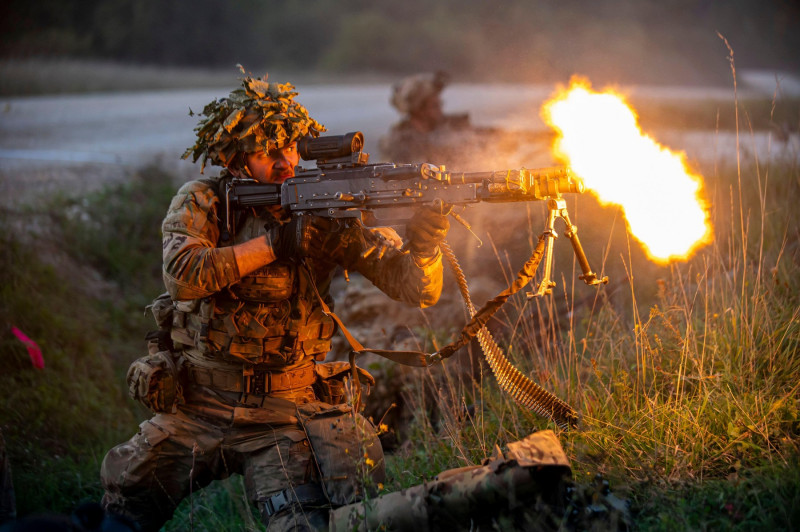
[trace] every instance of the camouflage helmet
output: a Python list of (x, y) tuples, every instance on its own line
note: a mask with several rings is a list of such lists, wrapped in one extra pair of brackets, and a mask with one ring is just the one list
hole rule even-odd
[(390, 101), (393, 106), (399, 111), (404, 114), (413, 114), (422, 108), (429, 99), (438, 96), (447, 84), (449, 80), (449, 76), (444, 72), (439, 71), (434, 73), (422, 73), (410, 76), (393, 85), (392, 95)]
[(266, 74), (263, 79), (249, 77), (242, 78), (242, 87), (232, 91), (228, 97), (214, 100), (205, 106), (201, 114), (202, 118), (195, 129), (197, 137), (195, 144), (184, 152), (182, 158), (186, 159), (191, 156), (194, 162), (202, 158), (201, 173), (209, 160), (213, 165), (230, 166), (237, 164), (236, 155), (240, 153), (251, 153), (260, 150), (267, 152), (294, 142), (308, 135), (318, 137), (326, 128), (311, 117), (305, 107), (293, 100), (297, 93), (291, 83), (268, 83)]

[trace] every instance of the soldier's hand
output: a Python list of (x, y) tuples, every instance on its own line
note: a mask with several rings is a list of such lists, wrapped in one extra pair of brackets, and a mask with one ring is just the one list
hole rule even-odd
[(443, 213), (441, 207), (424, 207), (416, 210), (413, 216), (407, 225), (406, 232), (408, 239), (408, 246), (412, 253), (421, 258), (430, 257), (436, 254), (440, 243), (445, 239), (450, 227), (450, 224), (446, 214)]
[(341, 246), (343, 234), (342, 229), (338, 220), (312, 215), (294, 216), (290, 222), (271, 232), (272, 245), (278, 258), (296, 258), (311, 257), (336, 261), (337, 251)]
[(138, 401), (148, 408), (155, 412), (169, 412), (173, 410), (175, 405), (179, 400), (180, 392), (178, 380), (178, 369), (174, 361), (171, 364), (167, 357), (171, 357), (170, 353), (162, 351), (136, 360), (130, 365), (126, 378), (131, 398)]

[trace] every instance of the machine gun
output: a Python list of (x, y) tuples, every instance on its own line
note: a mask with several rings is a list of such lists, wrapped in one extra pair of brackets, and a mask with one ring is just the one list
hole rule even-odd
[[(298, 168), (295, 176), (281, 185), (263, 185), (243, 180), (234, 180), (227, 195), (232, 208), (280, 204), (286, 210), (293, 213), (302, 212), (334, 218), (363, 217), (366, 213), (377, 214), (380, 209), (439, 204), (462, 205), (481, 201), (500, 202), (543, 200), (559, 196), (563, 193), (583, 193), (583, 184), (565, 168), (526, 169), (462, 173), (447, 172), (444, 167), (426, 163), (417, 164), (365, 163), (367, 154), (359, 151), (342, 158), (338, 155), (360, 147), (363, 140), (361, 132), (332, 138), (341, 143), (335, 149), (325, 150), (315, 149), (316, 143), (331, 144), (329, 136), (301, 141), (297, 147), (303, 160), (317, 160), (317, 167), (310, 169)], [(333, 153), (336, 157), (328, 157), (326, 153)]]
[[(414, 164), (368, 163), (368, 154), (363, 152), (364, 138), (362, 132), (352, 132), (345, 135), (305, 138), (298, 142), (298, 151), (304, 161), (316, 160), (316, 168), (297, 168), (295, 176), (280, 184), (261, 184), (249, 179), (234, 179), (227, 185), (225, 196), (228, 230), (232, 231), (230, 217), (231, 210), (278, 205), (291, 214), (310, 214), (332, 218), (360, 218), (367, 226), (386, 225), (407, 219), (409, 208), (424, 206), (450, 206), (489, 202), (547, 201), (549, 216), (545, 232), (548, 237), (545, 255), (545, 276), (534, 296), (548, 294), (555, 283), (550, 280), (553, 242), (557, 235), (553, 223), (560, 217), (566, 225), (565, 235), (569, 238), (582, 270), (581, 278), (588, 286), (606, 282), (592, 272), (577, 235), (577, 227), (570, 222), (562, 194), (584, 192), (584, 184), (565, 167), (474, 172), (449, 172), (444, 167), (426, 163)], [(468, 228), (468, 224), (459, 216), (451, 211), (453, 217)]]
[(464, 327), (459, 338), (433, 354), (365, 349), (352, 339), (339, 319), (331, 313), (352, 345), (351, 362), (355, 368), (354, 354), (369, 351), (404, 364), (426, 366), (442, 361), (477, 336), (488, 363), (499, 383), (519, 403), (565, 427), (577, 423), (578, 415), (570, 406), (540, 387), (512, 366), (485, 326), (496, 310), (511, 296), (531, 281), (542, 259), (546, 262), (544, 274), (536, 292), (527, 294), (529, 298), (549, 294), (555, 283), (551, 281), (554, 239), (558, 236), (554, 227), (556, 219), (562, 219), (566, 226), (565, 234), (569, 239), (582, 271), (580, 277), (588, 286), (607, 283), (607, 277), (599, 278), (591, 269), (577, 235), (577, 227), (570, 222), (563, 194), (584, 192), (584, 184), (565, 167), (474, 172), (449, 172), (445, 167), (426, 163), (414, 164), (368, 163), (368, 154), (363, 152), (364, 138), (360, 131), (344, 135), (302, 139), (298, 144), (299, 156), (306, 161), (316, 161), (316, 168), (296, 168), (295, 176), (279, 184), (261, 184), (252, 180), (232, 179), (226, 186), (224, 199), (228, 231), (232, 233), (230, 214), (232, 210), (279, 205), (289, 213), (297, 215), (309, 214), (338, 219), (358, 218), (367, 225), (388, 225), (409, 217), (396, 214), (420, 206), (440, 207), (469, 229), (469, 225), (452, 211), (452, 206), (486, 202), (547, 201), (548, 214), (546, 226), (533, 253), (511, 286), (476, 311), (470, 299), (466, 281), (450, 247), (444, 242), (441, 247), (453, 270), (466, 305), (472, 318)]

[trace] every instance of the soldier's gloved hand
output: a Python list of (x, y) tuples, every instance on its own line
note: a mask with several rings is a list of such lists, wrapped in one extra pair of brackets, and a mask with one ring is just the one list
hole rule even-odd
[(337, 220), (313, 215), (294, 216), (290, 222), (278, 228), (274, 229), (268, 235), (277, 257), (285, 259), (310, 257), (318, 259), (337, 261), (342, 249), (347, 245), (347, 235), (344, 226)]
[(129, 395), (154, 412), (173, 412), (177, 403), (181, 401), (181, 388), (179, 380), (179, 364), (172, 359), (172, 354), (166, 351), (162, 351), (140, 358), (133, 362), (129, 368), (126, 379), (129, 387)]
[(294, 232), (296, 228), (294, 226), (288, 227), (293, 224), (290, 223), (273, 227), (268, 230), (265, 236), (266, 241), (270, 245), (277, 260), (284, 259), (290, 259), (296, 256), (298, 247)]
[(429, 258), (435, 256), (441, 242), (445, 239), (450, 227), (449, 220), (440, 207), (425, 207), (417, 209), (407, 225), (406, 230), (408, 241), (408, 248), (417, 258)]

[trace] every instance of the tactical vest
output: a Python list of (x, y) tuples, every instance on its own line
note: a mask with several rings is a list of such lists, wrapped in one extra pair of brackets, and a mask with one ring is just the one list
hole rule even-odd
[[(199, 300), (176, 303), (172, 318), (171, 337), (177, 348), (189, 351), (193, 363), (217, 368), (231, 364), (241, 369), (241, 362), (279, 368), (296, 364), (311, 358), (322, 361), (330, 349), (335, 327), (333, 319), (324, 314), (311, 283), (315, 283), (326, 297), (326, 303), (332, 305), (332, 300), (327, 294), (327, 288), (333, 275), (333, 270), (325, 267), (310, 271), (293, 260), (277, 260), (242, 278), (239, 282), (212, 296)], [(257, 213), (250, 212), (238, 218), (234, 235), (226, 242), (224, 233), (219, 246), (238, 244), (266, 234), (281, 224), (268, 211)]]

